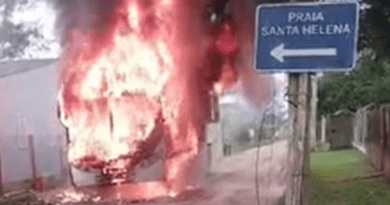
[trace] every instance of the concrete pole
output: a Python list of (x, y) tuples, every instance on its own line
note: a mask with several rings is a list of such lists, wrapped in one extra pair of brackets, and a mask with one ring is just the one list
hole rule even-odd
[(310, 120), (310, 150), (314, 148), (317, 144), (317, 105), (318, 99), (317, 95), (318, 91), (318, 80), (316, 75), (311, 75), (311, 79), (310, 77), (312, 89), (310, 90), (312, 91), (311, 100), (310, 105), (311, 103)]
[(310, 120), (311, 102), (310, 104), (311, 96), (311, 84), (310, 75), (306, 73), (301, 74), (290, 74), (289, 79), (289, 95), (290, 107), (293, 111), (293, 137), (290, 146), (290, 155), (297, 157), (294, 161), (298, 162), (292, 164), (293, 171), (291, 181), (291, 186), (289, 190), (287, 190), (286, 201), (286, 205), (302, 205), (308, 203), (308, 183), (307, 176), (309, 168), (310, 156), (309, 150), (310, 146), (310, 131), (309, 126), (311, 125)]
[[(290, 107), (294, 110), (293, 115), (293, 138), (291, 141), (291, 150), (295, 153), (290, 153), (297, 157), (298, 163), (294, 163), (293, 171), (291, 181), (291, 186), (286, 195), (286, 205), (301, 205), (308, 204), (310, 195), (308, 187), (308, 175), (310, 167), (310, 126), (314, 126), (314, 124), (310, 122), (310, 114), (313, 110), (311, 108), (312, 83), (310, 75), (313, 74), (304, 73), (300, 74), (290, 74), (289, 79), (289, 95)], [(309, 2), (312, 0), (290, 0), (290, 2)], [(300, 148), (300, 144), (302, 144), (302, 149)]]
[(325, 116), (321, 116), (321, 143), (324, 144), (326, 143), (326, 118)]
[(302, 204), (300, 205), (309, 204), (310, 195), (308, 175), (310, 168), (310, 143), (311, 135), (310, 131), (315, 129), (316, 124), (311, 122), (310, 118), (313, 111), (311, 104), (312, 94), (312, 80), (313, 73), (309, 73), (306, 77), (301, 79), (299, 90), (300, 93), (306, 93), (306, 95), (301, 95), (298, 100), (302, 108), (297, 110), (301, 113), (303, 121), (302, 124), (302, 131), (301, 135), (303, 143), (303, 152), (301, 170), (301, 196), (302, 198), (300, 202)]

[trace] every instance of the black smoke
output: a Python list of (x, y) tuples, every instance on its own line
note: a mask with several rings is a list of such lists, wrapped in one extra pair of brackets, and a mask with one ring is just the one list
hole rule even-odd
[(57, 29), (61, 36), (61, 43), (62, 45), (69, 40), (71, 31), (76, 29), (84, 33), (90, 33), (91, 29), (95, 31), (108, 29), (109, 25), (112, 21), (114, 17), (114, 13), (123, 1), (124, 0), (112, 0), (108, 1), (92, 0), (56, 0), (54, 1), (48, 1), (56, 10), (58, 13), (58, 20), (56, 24)]

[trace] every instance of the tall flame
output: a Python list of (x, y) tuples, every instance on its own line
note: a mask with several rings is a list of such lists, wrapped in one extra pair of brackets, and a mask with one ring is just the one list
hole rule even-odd
[(62, 121), (69, 129), (71, 141), (69, 152), (69, 160), (74, 166), (102, 170), (109, 167), (120, 169), (130, 169), (157, 146), (163, 137), (167, 149), (165, 165), (165, 180), (172, 191), (178, 192), (186, 187), (188, 174), (203, 147), (205, 139), (205, 125), (208, 121), (209, 92), (217, 82), (225, 88), (232, 87), (241, 76), (247, 95), (258, 104), (262, 104), (267, 100), (269, 93), (266, 78), (261, 79), (255, 76), (251, 66), (253, 30), (253, 5), (245, 1), (233, 1), (233, 18), (224, 22), (218, 29), (210, 21), (206, 11), (207, 2), (198, 0), (117, 0), (108, 2), (75, 0), (65, 4), (65, 32), (63, 38), (65, 47), (60, 64), (60, 106)]

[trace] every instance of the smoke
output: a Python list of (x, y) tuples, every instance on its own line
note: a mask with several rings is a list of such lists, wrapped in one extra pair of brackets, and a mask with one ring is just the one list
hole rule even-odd
[[(253, 103), (245, 93), (242, 84), (240, 87), (232, 96), (222, 98), (222, 100), (231, 99), (226, 101), (234, 102), (236, 103), (225, 103), (222, 107), (222, 120), (224, 131), (224, 137), (226, 144), (232, 144), (234, 151), (237, 146), (239, 151), (242, 148), (246, 149), (256, 144), (255, 138), (262, 132), (259, 128), (268, 129), (272, 126), (274, 131), (280, 130), (289, 121), (291, 114), (291, 110), (289, 110), (285, 95), (286, 93), (286, 87), (287, 83), (285, 78), (286, 76), (268, 74), (267, 76), (273, 80), (268, 85), (270, 88), (268, 99), (263, 106), (258, 106)], [(271, 138), (275, 140), (286, 139), (286, 134), (275, 136), (271, 132), (264, 136), (261, 137)], [(250, 129), (261, 132), (252, 136), (249, 131)], [(252, 88), (253, 90), (257, 90), (259, 88)], [(237, 97), (235, 100), (233, 96)]]
[(116, 13), (125, 1), (121, 0), (103, 1), (70, 0), (59, 0), (55, 1), (50, 1), (54, 7), (58, 12), (59, 17), (56, 25), (60, 33), (61, 33), (62, 45), (73, 40), (71, 33), (72, 30), (78, 30), (86, 34), (93, 30), (94, 31), (105, 31), (116, 25), (111, 23), (113, 23), (113, 19)]

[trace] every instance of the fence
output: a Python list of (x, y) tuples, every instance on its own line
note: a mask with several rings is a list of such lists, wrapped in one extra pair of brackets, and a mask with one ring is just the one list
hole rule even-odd
[(1, 141), (0, 159), (1, 164), (0, 169), (0, 191), (9, 192), (17, 189), (34, 188), (38, 190), (53, 187), (59, 185), (66, 180), (67, 173), (64, 158), (63, 136), (34, 136), (30, 135), (27, 140), (27, 144), (23, 147), (18, 141), (17, 137), (9, 136), (2, 136)]
[(378, 107), (375, 107), (371, 105), (363, 108), (358, 111), (355, 116), (354, 125), (354, 136), (353, 145), (357, 148), (361, 150), (366, 154), (376, 170), (379, 171), (383, 171), (387, 177), (390, 177), (390, 141), (388, 139), (390, 132), (390, 104), (386, 104)]
[(367, 114), (373, 107), (373, 105), (369, 105), (360, 109), (355, 113), (354, 124), (354, 129), (353, 127), (354, 132), (352, 144), (353, 146), (361, 151), (366, 154), (367, 154), (366, 141), (368, 135), (367, 124), (368, 120), (367, 118)]

